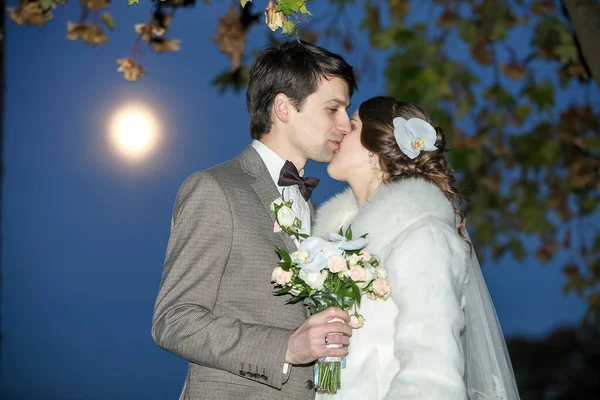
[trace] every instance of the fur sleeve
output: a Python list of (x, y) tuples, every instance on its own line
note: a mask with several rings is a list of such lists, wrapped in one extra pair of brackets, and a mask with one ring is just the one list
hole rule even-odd
[(317, 211), (311, 235), (327, 238), (330, 233), (337, 233), (341, 227), (347, 228), (348, 221), (355, 216), (358, 210), (354, 197), (350, 189), (346, 189), (345, 191), (338, 194), (329, 199), (321, 205)]
[(464, 326), (463, 303), (463, 287), (466, 271), (465, 263), (466, 257), (464, 243), (452, 228), (434, 217), (428, 217), (408, 229), (396, 243), (385, 263), (392, 286), (392, 298), (399, 308), (399, 313), (394, 325), (394, 354), (400, 362), (400, 370), (393, 379), (385, 399), (438, 400), (466, 400), (466, 390), (463, 379), (464, 357), (460, 335)]

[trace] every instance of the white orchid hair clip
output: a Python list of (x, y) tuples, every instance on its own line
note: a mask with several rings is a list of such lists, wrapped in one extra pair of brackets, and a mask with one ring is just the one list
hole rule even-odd
[(402, 152), (411, 159), (415, 159), (419, 155), (421, 151), (433, 151), (438, 149), (435, 145), (437, 135), (436, 131), (430, 123), (418, 118), (412, 118), (408, 120), (401, 117), (397, 117), (393, 119), (394, 131), (394, 137)]

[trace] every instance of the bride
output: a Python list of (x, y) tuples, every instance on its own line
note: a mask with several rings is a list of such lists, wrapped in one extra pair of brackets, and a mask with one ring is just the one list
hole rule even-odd
[(342, 389), (335, 395), (317, 394), (317, 399), (376, 399), (513, 400), (519, 397), (505, 342), (480, 268), (466, 232), (466, 216), (458, 207), (462, 200), (445, 157), (446, 143), (443, 131), (430, 125), (424, 112), (416, 105), (386, 97), (375, 97), (361, 104), (352, 118), (352, 131), (346, 135), (328, 168), (331, 178), (349, 183), (349, 189), (327, 201), (318, 212), (313, 234), (322, 237), (351, 225), (355, 236), (368, 233), (368, 250), (379, 256), (392, 284), (391, 297), (388, 301), (363, 299), (359, 311), (365, 318), (364, 326), (353, 333), (346, 366), (342, 371)]

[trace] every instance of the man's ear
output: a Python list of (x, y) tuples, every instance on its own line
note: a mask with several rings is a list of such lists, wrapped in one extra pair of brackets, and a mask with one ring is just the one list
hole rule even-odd
[(286, 123), (290, 120), (291, 116), (292, 106), (291, 101), (284, 93), (280, 93), (276, 95), (273, 104), (273, 110), (275, 117), (281, 121), (281, 122)]

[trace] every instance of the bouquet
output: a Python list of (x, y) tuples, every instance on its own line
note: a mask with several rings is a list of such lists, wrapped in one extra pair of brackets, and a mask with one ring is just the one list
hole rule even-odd
[[(371, 299), (381, 298), (385, 300), (390, 297), (391, 283), (386, 280), (387, 274), (385, 269), (381, 266), (378, 258), (368, 252), (365, 248), (368, 243), (367, 234), (353, 240), (351, 226), (344, 232), (342, 228), (338, 233), (330, 233), (328, 241), (322, 238), (313, 236), (308, 237), (299, 244), (299, 249), (291, 254), (282, 248), (276, 248), (281, 260), (272, 273), (272, 281), (278, 289), (274, 295), (290, 295), (288, 302), (293, 304), (302, 301), (313, 315), (330, 307), (338, 307), (345, 310), (353, 309), (350, 319), (350, 324), (355, 330), (363, 326), (365, 320), (358, 312), (362, 295), (366, 294)], [(345, 357), (326, 357), (319, 360), (315, 368), (314, 380), (316, 389), (321, 392), (335, 394), (341, 387), (341, 370), (345, 362)]]

